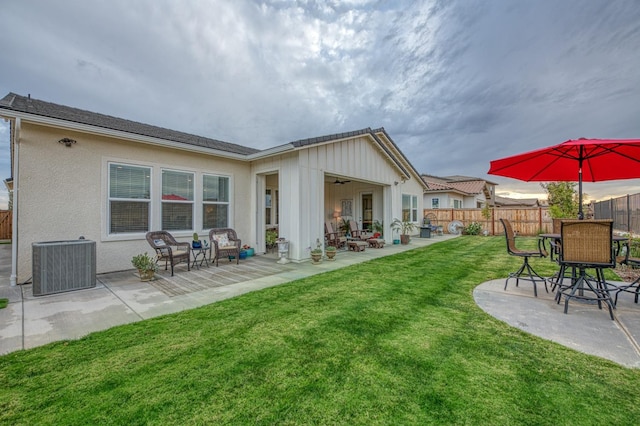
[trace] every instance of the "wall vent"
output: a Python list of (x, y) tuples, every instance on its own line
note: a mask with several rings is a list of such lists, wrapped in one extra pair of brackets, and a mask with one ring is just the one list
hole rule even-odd
[(42, 242), (32, 243), (33, 296), (38, 296), (94, 287), (96, 283), (96, 241), (80, 240)]

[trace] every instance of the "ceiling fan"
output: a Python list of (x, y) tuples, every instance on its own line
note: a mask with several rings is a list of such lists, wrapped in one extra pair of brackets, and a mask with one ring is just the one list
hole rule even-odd
[(335, 182), (332, 182), (336, 185), (340, 184), (341, 185), (346, 183), (350, 183), (352, 181), (348, 180), (340, 180), (336, 178)]

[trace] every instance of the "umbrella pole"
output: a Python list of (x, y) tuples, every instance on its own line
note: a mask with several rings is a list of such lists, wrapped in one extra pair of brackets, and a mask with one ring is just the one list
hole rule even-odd
[(584, 217), (582, 203), (582, 173), (580, 170), (579, 189), (579, 206), (578, 219), (583, 221)]
[(583, 220), (584, 218), (582, 202), (582, 161), (583, 163), (582, 156), (582, 146), (580, 146), (579, 165), (579, 207), (578, 218), (579, 220)]

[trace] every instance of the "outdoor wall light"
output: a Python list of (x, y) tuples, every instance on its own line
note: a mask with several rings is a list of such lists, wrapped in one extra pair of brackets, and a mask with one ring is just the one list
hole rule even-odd
[(67, 147), (71, 147), (74, 144), (76, 144), (76, 140), (75, 140), (68, 138), (63, 138), (58, 141), (58, 143), (63, 144)]

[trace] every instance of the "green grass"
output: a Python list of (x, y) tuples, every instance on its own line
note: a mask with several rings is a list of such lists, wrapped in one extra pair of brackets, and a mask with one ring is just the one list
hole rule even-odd
[[(550, 424), (637, 424), (640, 414), (636, 393), (640, 386), (640, 370), (625, 368), (606, 360), (583, 354), (525, 333), (487, 315), (473, 303), (472, 289), (483, 281), (504, 277), (519, 266), (520, 260), (506, 255), (503, 237), (464, 237), (301, 280), (196, 309), (94, 333), (78, 341), (61, 342), (0, 357), (0, 424), (263, 424), (267, 425), (330, 424)], [(534, 261), (542, 273), (551, 275), (554, 265), (545, 259)]]

